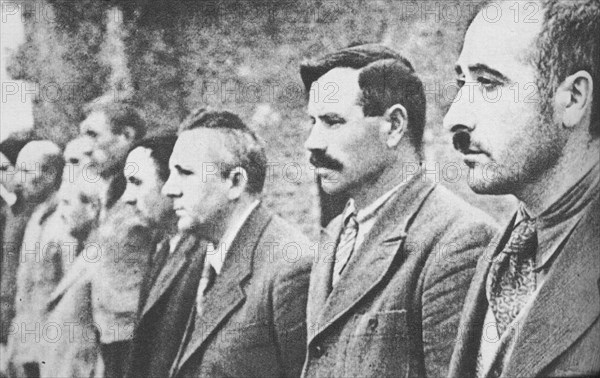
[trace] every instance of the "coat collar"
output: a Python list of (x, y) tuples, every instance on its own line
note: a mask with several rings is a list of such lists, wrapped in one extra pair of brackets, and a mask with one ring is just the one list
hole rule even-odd
[[(536, 376), (556, 358), (570, 347), (591, 325), (600, 315), (600, 266), (597, 256), (597, 246), (600, 242), (597, 231), (600, 227), (600, 201), (596, 198), (573, 231), (536, 296), (522, 327), (519, 328), (513, 354), (503, 374), (507, 376)], [(486, 296), (486, 280), (493, 258), (500, 250), (510, 236), (515, 221), (514, 217), (503, 233), (492, 242), (484, 255), (480, 259), (468, 294), (466, 298), (457, 340), (451, 362), (449, 377), (460, 377), (474, 373), (485, 313), (488, 307)]]
[[(346, 314), (381, 283), (393, 266), (401, 264), (404, 258), (401, 252), (401, 246), (416, 215), (428, 196), (435, 189), (435, 184), (426, 181), (424, 175), (417, 175), (397, 192), (384, 206), (370, 232), (349, 262), (344, 273), (334, 288), (330, 290), (334, 253), (341, 228), (341, 220), (337, 218), (323, 235), (321, 242), (324, 249), (330, 246), (326, 254), (321, 254), (313, 267), (314, 271), (312, 275), (308, 310), (310, 327), (316, 327), (314, 332), (309, 332), (309, 343), (339, 319)], [(334, 239), (331, 235), (335, 235), (335, 243), (330, 243)]]
[(161, 270), (156, 280), (153, 284), (150, 290), (143, 310), (141, 316), (145, 315), (167, 291), (176, 278), (187, 264), (189, 260), (189, 255), (195, 253), (205, 253), (206, 242), (199, 243), (198, 239), (192, 235), (187, 235), (182, 238), (172, 254), (168, 256), (165, 266)]
[(465, 299), (465, 304), (462, 312), (460, 325), (458, 329), (458, 334), (449, 369), (449, 377), (461, 378), (466, 372), (475, 372), (477, 360), (479, 344), (483, 325), (484, 317), (487, 310), (486, 285), (487, 276), (490, 269), (493, 258), (501, 251), (500, 247), (504, 245), (509, 238), (515, 222), (516, 215), (514, 215), (502, 233), (498, 234), (490, 243), (479, 260), (469, 290)]
[(600, 243), (598, 232), (600, 228), (600, 200), (596, 196), (596, 200), (592, 203), (564, 246), (536, 297), (516, 341), (515, 350), (504, 373), (508, 376), (537, 376), (556, 358), (570, 347), (600, 316), (600, 265), (597, 248)]
[[(212, 287), (208, 292), (204, 300), (203, 308), (206, 309), (196, 321), (196, 325), (177, 367), (183, 366), (188, 359), (205, 344), (208, 338), (220, 328), (225, 320), (246, 298), (243, 285), (252, 274), (255, 252), (259, 241), (265, 229), (272, 219), (272, 215), (260, 205), (255, 208), (241, 228), (234, 240), (225, 258), (223, 269), (216, 279)], [(248, 246), (253, 246), (250, 251)]]

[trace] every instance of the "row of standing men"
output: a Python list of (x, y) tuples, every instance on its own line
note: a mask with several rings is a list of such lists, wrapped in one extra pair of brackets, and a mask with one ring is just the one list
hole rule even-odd
[[(418, 170), (404, 171), (422, 160), (426, 105), (423, 84), (410, 62), (394, 50), (378, 45), (356, 45), (302, 63), (300, 71), (308, 96), (307, 114), (312, 127), (305, 143), (325, 193), (348, 198), (345, 209), (324, 228), (317, 244), (267, 208), (260, 200), (268, 165), (261, 139), (232, 112), (201, 109), (187, 116), (176, 134), (145, 135), (144, 124), (132, 105), (99, 100), (92, 103), (80, 128), (81, 134), (64, 152), (46, 140), (1, 150), (25, 179), (5, 183), (16, 196), (6, 195), (2, 282), (3, 364), (7, 375), (141, 377), (236, 376), (373, 377), (420, 376), (538, 376), (589, 375), (599, 373), (600, 303), (598, 154), (600, 150), (597, 98), (598, 56), (598, 32), (592, 45), (565, 34), (565, 20), (577, 13), (579, 25), (598, 31), (599, 7), (593, 2), (545, 3), (544, 22), (533, 25), (509, 18), (491, 24), (480, 14), (470, 24), (456, 68), (460, 89), (443, 122), (472, 172), (471, 189), (482, 194), (514, 194), (522, 203), (501, 233), (491, 218)], [(524, 85), (552, 74), (539, 84), (538, 103), (489, 96), (512, 85)], [(566, 37), (575, 63), (545, 62)], [(539, 50), (540, 61), (521, 59), (532, 46)], [(100, 174), (93, 179), (78, 167), (93, 167)], [(335, 102), (323, 96), (335, 83)], [(490, 50), (488, 41), (493, 35), (499, 48)], [(545, 64), (556, 64), (555, 69), (541, 71)], [(38, 174), (27, 168), (38, 162)]]

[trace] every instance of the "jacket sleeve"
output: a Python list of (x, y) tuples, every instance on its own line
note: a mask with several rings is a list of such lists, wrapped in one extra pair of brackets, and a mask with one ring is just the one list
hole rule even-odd
[(274, 283), (273, 292), (273, 317), (276, 342), (279, 349), (279, 358), (283, 371), (281, 376), (290, 377), (299, 377), (301, 373), (306, 349), (306, 310), (310, 269), (310, 262), (304, 258), (296, 262), (283, 262), (288, 266), (284, 270), (278, 273)]

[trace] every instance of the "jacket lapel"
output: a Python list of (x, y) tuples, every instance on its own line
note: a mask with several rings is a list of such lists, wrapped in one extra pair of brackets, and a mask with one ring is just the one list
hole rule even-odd
[(317, 255), (313, 264), (311, 274), (307, 305), (307, 325), (309, 328), (309, 338), (311, 334), (310, 328), (317, 325), (319, 315), (324, 307), (332, 288), (332, 276), (334, 261), (334, 252), (340, 237), (341, 229), (343, 224), (341, 215), (333, 219), (327, 227), (321, 230), (320, 242), (319, 242)]
[(407, 232), (415, 216), (428, 196), (435, 189), (435, 184), (425, 181), (423, 176), (419, 175), (404, 185), (384, 207), (378, 215), (374, 225), (361, 246), (353, 254), (346, 268), (347, 270), (341, 277), (329, 295), (317, 320), (318, 328), (309, 342), (325, 331), (335, 322), (350, 311), (355, 305), (370, 294), (384, 279), (393, 266), (401, 264), (404, 257), (400, 251)]
[(519, 332), (514, 351), (505, 372), (507, 376), (536, 376), (557, 357), (568, 349), (596, 320), (600, 314), (600, 294), (599, 290), (600, 266), (597, 249), (600, 242), (598, 231), (600, 227), (600, 201), (596, 199), (573, 231), (550, 271), (543, 286), (540, 288), (523, 326)]
[[(178, 368), (182, 366), (197, 350), (203, 346), (207, 339), (220, 328), (227, 317), (244, 301), (246, 296), (244, 291), (243, 284), (252, 274), (254, 255), (260, 239), (273, 216), (259, 205), (251, 214), (239, 231), (227, 253), (221, 273), (217, 276), (211, 289), (206, 294), (203, 306), (205, 310), (195, 324), (197, 325), (191, 335), (190, 340), (179, 363)], [(248, 246), (252, 246), (252, 250), (248, 251)]]
[(506, 243), (511, 234), (516, 216), (515, 214), (503, 232), (499, 234), (492, 240), (479, 260), (465, 300), (456, 342), (451, 361), (449, 371), (449, 377), (454, 377), (459, 378), (464, 376), (473, 374), (476, 366), (479, 346), (484, 319), (488, 308), (488, 304), (486, 296), (486, 282), (493, 258), (501, 251), (501, 247)]
[(142, 312), (143, 317), (167, 291), (175, 279), (186, 265), (187, 260), (187, 254), (195, 252), (198, 245), (197, 238), (191, 235), (187, 235), (180, 241), (172, 255), (168, 257), (165, 265), (161, 270), (156, 280), (152, 285)]

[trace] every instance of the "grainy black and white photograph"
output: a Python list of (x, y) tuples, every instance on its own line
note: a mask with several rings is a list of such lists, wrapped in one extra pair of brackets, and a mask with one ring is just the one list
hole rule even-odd
[(594, 377), (600, 372), (600, 0), (1, 0), (0, 203), (0, 378), (174, 378), (203, 377), (351, 378), (418, 377), (431, 378)]

